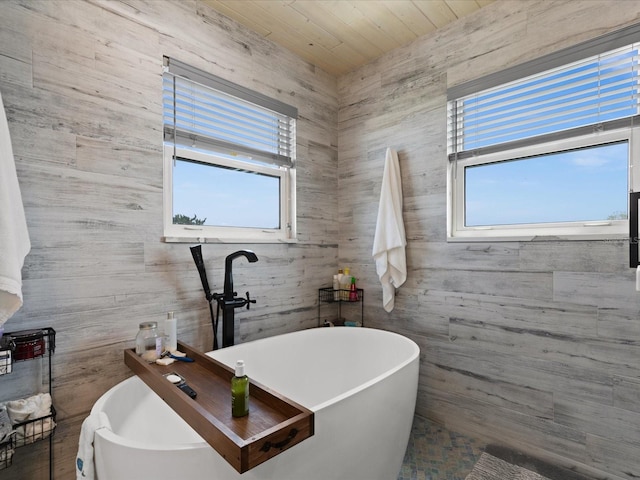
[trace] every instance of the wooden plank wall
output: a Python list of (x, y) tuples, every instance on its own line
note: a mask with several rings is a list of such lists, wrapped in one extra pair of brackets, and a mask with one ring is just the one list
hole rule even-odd
[[(628, 268), (628, 244), (624, 241), (446, 243), (446, 88), (500, 70), (640, 21), (640, 3), (593, 0), (564, 2), (512, 0), (499, 1), (429, 37), (425, 37), (339, 79), (339, 174), (340, 264), (350, 264), (368, 294), (364, 315), (369, 325), (404, 333), (418, 342), (422, 348), (418, 413), (465, 433), (522, 450), (601, 478), (628, 479), (640, 477), (640, 295), (634, 291), (634, 272)], [(388, 315), (381, 307), (381, 293), (371, 254), (385, 150), (389, 146), (398, 150), (404, 190), (404, 217), (408, 240), (408, 281), (397, 293), (396, 308)]]
[[(54, 445), (55, 478), (71, 478), (80, 424), (97, 397), (130, 373), (122, 361), (122, 350), (131, 346), (140, 320), (163, 320), (167, 310), (177, 311), (180, 339), (204, 349), (211, 344), (208, 312), (187, 246), (160, 243), (162, 184), (160, 85), (161, 55), (169, 55), (299, 107), (298, 226), (301, 241), (295, 245), (242, 245), (255, 250), (261, 261), (236, 268), (236, 284), (250, 291), (259, 303), (237, 314), (240, 342), (315, 325), (317, 287), (327, 285), (337, 264), (350, 266), (366, 291), (365, 314), (367, 324), (404, 333), (421, 344), (422, 358), (418, 412), (459, 431), (512, 446), (611, 480), (638, 478), (640, 407), (639, 305), (632, 272), (626, 267), (626, 242), (574, 242), (451, 244), (445, 242), (446, 183), (445, 130), (445, 88), (639, 21), (640, 3), (631, 1), (582, 0), (559, 2), (531, 0), (500, 1), (434, 35), (397, 50), (338, 81), (194, 1), (6, 0), (0, 2), (0, 88), (7, 110), (33, 248), (25, 264), (25, 307), (7, 323), (7, 329), (51, 326), (58, 331), (58, 348), (54, 357), (54, 391), (59, 423)], [(404, 185), (409, 274), (390, 315), (383, 311), (371, 250), (385, 147), (399, 150)], [(46, 478), (46, 443), (18, 450), (13, 467), (0, 473), (3, 479)], [(224, 257), (239, 246), (204, 246), (204, 254), (213, 289), (221, 289)]]
[[(132, 346), (140, 321), (163, 320), (170, 309), (177, 313), (179, 339), (200, 349), (211, 349), (212, 339), (208, 310), (188, 244), (162, 244), (162, 136), (161, 81), (163, 55), (167, 55), (298, 107), (298, 190), (298, 243), (293, 245), (204, 245), (203, 253), (213, 291), (222, 291), (224, 257), (241, 247), (255, 250), (259, 263), (234, 262), (235, 285), (240, 293), (249, 290), (258, 303), (236, 313), (237, 342), (316, 326), (317, 287), (331, 285), (331, 277), (337, 265), (337, 80), (195, 1), (5, 0), (0, 2), (0, 89), (6, 109), (32, 245), (23, 271), (25, 305), (6, 325), (7, 330), (52, 326), (57, 332), (57, 349), (54, 356), (54, 399), (59, 417), (54, 448), (55, 479), (73, 479), (80, 424), (97, 398), (131, 373), (123, 362), (123, 350)], [(13, 466), (0, 473), (3, 480), (48, 478), (47, 442), (17, 450)]]

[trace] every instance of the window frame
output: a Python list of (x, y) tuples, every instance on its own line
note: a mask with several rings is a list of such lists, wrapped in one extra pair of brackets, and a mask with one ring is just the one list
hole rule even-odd
[[(237, 160), (228, 159), (211, 153), (180, 147), (165, 144), (164, 149), (163, 219), (164, 227), (164, 241), (170, 242), (231, 243), (291, 243), (296, 241), (295, 203), (295, 169), (284, 166), (278, 168)], [(243, 170), (244, 171), (258, 173), (280, 178), (280, 228), (272, 229), (253, 227), (228, 227), (205, 225), (189, 225), (173, 224), (173, 164), (174, 158), (182, 159), (202, 164)]]
[[(296, 120), (298, 116), (296, 108), (168, 57), (164, 57), (163, 78), (163, 233), (162, 242), (236, 243), (292, 243), (297, 242), (296, 211)], [(280, 228), (214, 226), (210, 225), (186, 225), (174, 224), (173, 199), (174, 195), (173, 164), (175, 158), (196, 163), (266, 175), (280, 179), (279, 200)], [(209, 89), (238, 102), (238, 106), (248, 105), (257, 112), (262, 111), (272, 112), (286, 122), (286, 137), (280, 129), (275, 133), (284, 143), (278, 143), (278, 151), (260, 150), (246, 144), (241, 144), (191, 129), (191, 124), (179, 125), (176, 121), (176, 97), (192, 85), (200, 92), (206, 93)], [(227, 125), (212, 119), (210, 125)], [(165, 85), (167, 78), (173, 87), (167, 90)], [(180, 79), (181, 89), (177, 89), (176, 79)], [(201, 105), (194, 102), (194, 111)], [(238, 191), (239, 196), (247, 193)]]
[[(598, 222), (572, 222), (468, 227), (464, 227), (464, 185), (460, 185), (460, 176), (464, 177), (464, 167), (492, 162), (513, 160), (575, 148), (585, 148), (622, 140), (629, 141), (628, 193), (640, 192), (640, 101), (636, 100), (636, 114), (629, 116), (621, 116), (616, 119), (600, 118), (600, 122), (542, 134), (465, 150), (461, 141), (459, 128), (465, 124), (460, 122), (459, 107), (465, 98), (532, 77), (567, 67), (576, 62), (582, 62), (592, 57), (607, 55), (615, 50), (629, 47), (638, 49), (640, 38), (640, 24), (634, 24), (575, 45), (509, 68), (457, 85), (447, 88), (447, 153), (448, 157), (447, 178), (447, 241), (481, 242), (486, 241), (577, 240), (620, 239), (629, 237), (629, 220)], [(627, 204), (628, 216), (633, 212)]]
[(447, 188), (448, 192), (447, 211), (447, 240), (452, 242), (459, 241), (463, 242), (558, 240), (595, 240), (628, 238), (628, 220), (608, 220), (585, 222), (566, 222), (481, 226), (468, 227), (464, 225), (465, 219), (465, 181), (464, 168), (492, 163), (509, 161), (581, 148), (592, 147), (626, 140), (629, 146), (628, 183), (628, 190), (633, 191), (632, 185), (640, 185), (640, 166), (638, 166), (640, 155), (640, 127), (618, 129), (556, 140), (512, 149), (496, 151), (481, 155), (475, 155), (449, 162)]

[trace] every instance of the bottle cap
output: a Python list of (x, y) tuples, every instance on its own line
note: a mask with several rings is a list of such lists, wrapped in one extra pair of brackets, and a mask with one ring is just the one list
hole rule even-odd
[(175, 312), (171, 311), (167, 313), (167, 319), (173, 319), (174, 317), (174, 313)]
[(347, 267), (344, 268), (344, 273), (345, 275), (349, 275), (350, 273), (350, 269)]
[(244, 370), (244, 362), (243, 360), (239, 360), (236, 362), (235, 371), (235, 376), (237, 377), (241, 377), (245, 375)]

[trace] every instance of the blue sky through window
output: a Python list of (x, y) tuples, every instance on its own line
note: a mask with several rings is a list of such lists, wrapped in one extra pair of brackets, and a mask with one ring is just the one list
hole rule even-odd
[(465, 226), (473, 226), (528, 224), (555, 222), (585, 222), (627, 218), (628, 166), (628, 142), (610, 144), (504, 162), (465, 167)]
[(173, 179), (173, 215), (180, 214), (190, 217), (196, 216), (202, 220), (206, 218), (205, 225), (216, 226), (264, 228), (271, 229), (280, 228), (280, 179), (277, 177), (192, 162), (178, 160), (174, 162)]
[[(631, 45), (482, 91), (456, 100), (449, 132), (456, 136), (449, 140), (454, 152), (477, 151), (482, 158), (483, 148), (515, 141), (636, 116), (638, 112), (639, 82), (637, 45)], [(471, 227), (570, 222), (592, 222), (627, 219), (629, 152), (629, 143), (625, 141), (492, 163), (478, 163), (464, 167), (464, 226)], [(540, 144), (548, 140), (541, 137)]]

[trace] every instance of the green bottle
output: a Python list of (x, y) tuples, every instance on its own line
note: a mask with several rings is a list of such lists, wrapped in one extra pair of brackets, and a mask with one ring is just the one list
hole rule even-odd
[(249, 380), (244, 371), (244, 361), (238, 360), (235, 367), (235, 375), (231, 381), (232, 405), (232, 413), (233, 417), (241, 417), (247, 415), (249, 411)]

